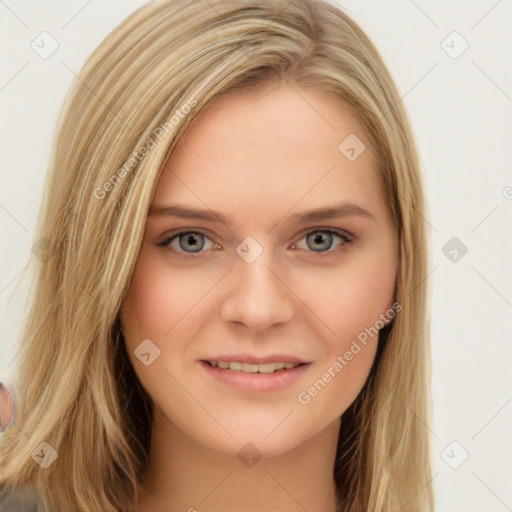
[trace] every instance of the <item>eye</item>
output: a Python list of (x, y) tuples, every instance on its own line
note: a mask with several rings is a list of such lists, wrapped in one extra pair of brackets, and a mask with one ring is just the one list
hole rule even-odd
[[(311, 231), (302, 239), (298, 243), (293, 245), (292, 248), (297, 248), (306, 250), (310, 248), (312, 252), (316, 252), (321, 254), (337, 252), (337, 248), (331, 251), (334, 243), (333, 239), (337, 237), (341, 241), (337, 247), (343, 246), (352, 242), (352, 238), (345, 233), (337, 230), (329, 229), (321, 229), (319, 230)], [(306, 249), (300, 246), (300, 243), (304, 238), (306, 242)]]
[[(208, 249), (219, 250), (221, 246), (213, 241), (209, 236), (197, 231), (180, 231), (166, 236), (162, 241), (156, 244), (161, 247), (168, 247), (181, 256), (185, 258), (197, 258), (202, 256)], [(311, 231), (297, 243), (291, 246), (292, 249), (296, 249), (305, 250), (319, 255), (334, 254), (353, 241), (352, 237), (343, 232), (329, 228), (323, 229), (324, 228)], [(334, 250), (330, 250), (334, 244), (333, 240), (337, 237), (340, 241)], [(306, 239), (306, 248), (302, 247), (301, 240)]]
[[(194, 231), (187, 231), (178, 233), (168, 236), (163, 240), (157, 244), (158, 246), (169, 247), (178, 253), (180, 253), (185, 257), (199, 257), (194, 255), (203, 252), (202, 249), (216, 249), (221, 247), (209, 238), (209, 237), (202, 233)], [(208, 242), (210, 242), (210, 246), (208, 247)]]

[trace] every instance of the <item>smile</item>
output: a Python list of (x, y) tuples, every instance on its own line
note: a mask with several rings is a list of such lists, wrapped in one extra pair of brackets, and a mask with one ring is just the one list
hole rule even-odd
[(210, 366), (225, 370), (233, 371), (252, 374), (257, 373), (268, 374), (283, 370), (285, 371), (296, 367), (303, 363), (277, 362), (259, 363), (261, 364), (235, 361), (207, 361)]
[(199, 361), (201, 366), (208, 376), (228, 387), (235, 390), (245, 392), (275, 392), (283, 390), (290, 387), (300, 380), (311, 365), (311, 363), (301, 362), (283, 361), (271, 362), (273, 361), (259, 362), (229, 361), (220, 358), (216, 361), (210, 359)]

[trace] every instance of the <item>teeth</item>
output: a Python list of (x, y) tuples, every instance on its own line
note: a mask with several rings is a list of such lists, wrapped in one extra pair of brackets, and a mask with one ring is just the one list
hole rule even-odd
[(258, 364), (252, 363), (244, 363), (235, 361), (231, 362), (225, 361), (208, 361), (211, 366), (234, 371), (240, 371), (246, 373), (256, 373), (269, 374), (279, 370), (294, 368), (300, 364), (293, 363), (275, 362)]
[(261, 364), (257, 365), (259, 370), (259, 373), (273, 373), (275, 370), (276, 372), (275, 363), (264, 363), (266, 364)]

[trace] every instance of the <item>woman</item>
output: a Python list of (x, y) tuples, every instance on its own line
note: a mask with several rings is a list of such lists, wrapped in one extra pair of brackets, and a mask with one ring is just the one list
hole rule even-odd
[(0, 478), (6, 487), (34, 487), (51, 511), (269, 510), (376, 511), (433, 511), (429, 453), (429, 352), (425, 207), (418, 159), (407, 119), (394, 84), (375, 48), (358, 26), (335, 5), (315, 0), (149, 2), (118, 26), (89, 58), (68, 96), (58, 127), (37, 238), (45, 248), (45, 256), (37, 260), (36, 289), (23, 339), (24, 353), (19, 366), (20, 409), (16, 425), (0, 442)]

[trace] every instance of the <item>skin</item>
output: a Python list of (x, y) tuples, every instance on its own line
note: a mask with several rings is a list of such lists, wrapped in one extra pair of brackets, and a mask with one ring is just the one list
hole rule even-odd
[(6, 386), (2, 384), (0, 387), (0, 432), (6, 431), (12, 424), (14, 417), (14, 404), (12, 396)]
[[(234, 217), (230, 224), (152, 214), (148, 215), (145, 236), (121, 315), (128, 353), (139, 379), (155, 404), (150, 465), (140, 499), (132, 510), (151, 512), (174, 510), (193, 511), (336, 511), (335, 484), (332, 476), (340, 418), (362, 389), (378, 348), (375, 336), (306, 404), (298, 402), (298, 394), (313, 385), (349, 348), (358, 335), (391, 309), (398, 258), (397, 236), (378, 185), (375, 157), (362, 128), (350, 107), (326, 93), (277, 83), (258, 92), (248, 90), (225, 97), (194, 120), (174, 150), (158, 182), (151, 209), (173, 204), (217, 211)], [(214, 379), (199, 361), (220, 354), (234, 352), (261, 355), (280, 353), (293, 354), (310, 363), (300, 378), (285, 390), (270, 392), (242, 392)], [(288, 215), (341, 202), (350, 202), (368, 211), (372, 216), (348, 216), (301, 224), (290, 223)], [(356, 134), (367, 148), (355, 161), (349, 161), (337, 148), (349, 134)], [(235, 248), (249, 235), (263, 248), (263, 253), (250, 264), (238, 255)], [(161, 354), (147, 367), (133, 353), (143, 339), (151, 339)], [(262, 458), (249, 468), (236, 455), (250, 441)], [(186, 235), (166, 247), (156, 245), (179, 229), (199, 232), (195, 247)], [(353, 241), (346, 244), (338, 235), (318, 234), (328, 227), (351, 234)], [(199, 259), (187, 259), (182, 255), (191, 254), (204, 243)]]

